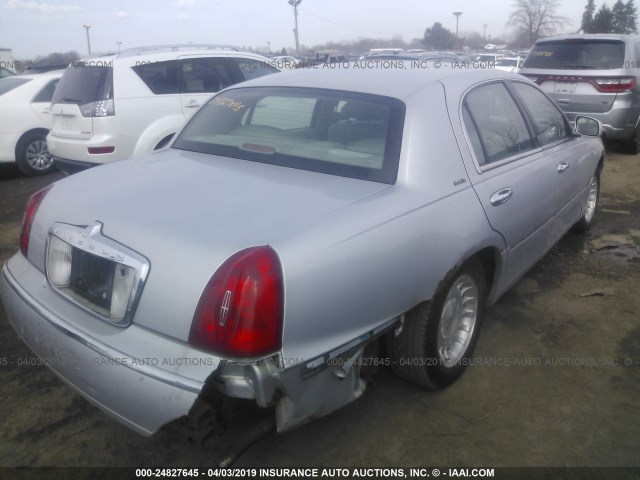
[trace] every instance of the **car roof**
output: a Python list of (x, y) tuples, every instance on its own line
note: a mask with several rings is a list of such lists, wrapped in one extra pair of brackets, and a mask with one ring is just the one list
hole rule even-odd
[(65, 70), (54, 70), (50, 71), (41, 73), (37, 73), (23, 74), (17, 75), (18, 78), (37, 79), (47, 79), (52, 78), (61, 77)]
[(229, 47), (216, 46), (209, 48), (180, 48), (173, 46), (161, 46), (157, 47), (144, 47), (126, 50), (119, 53), (83, 57), (77, 62), (102, 62), (107, 65), (114, 60), (121, 60), (134, 59), (140, 57), (144, 57), (145, 61), (158, 61), (180, 57), (197, 56), (209, 57), (222, 56), (232, 56), (264, 60), (267, 58), (255, 53)]
[(467, 88), (477, 83), (493, 79), (512, 78), (523, 78), (509, 73), (491, 69), (452, 69), (451, 65), (443, 62), (440, 69), (430, 68), (413, 68), (409, 65), (403, 67), (399, 65), (409, 62), (388, 62), (396, 68), (357, 68), (353, 65), (330, 68), (323, 66), (316, 68), (305, 68), (261, 77), (230, 87), (230, 89), (238, 88), (264, 86), (269, 87), (295, 87), (340, 90), (366, 93), (394, 97), (402, 100), (407, 98), (416, 91), (437, 82), (446, 85), (450, 83), (458, 88)]
[(580, 34), (564, 35), (548, 37), (545, 37), (537, 40), (536, 43), (543, 43), (548, 41), (569, 40), (589, 39), (618, 40), (626, 41), (631, 39), (636, 40), (640, 39), (640, 36), (631, 34), (610, 34), (606, 33), (604, 34)]

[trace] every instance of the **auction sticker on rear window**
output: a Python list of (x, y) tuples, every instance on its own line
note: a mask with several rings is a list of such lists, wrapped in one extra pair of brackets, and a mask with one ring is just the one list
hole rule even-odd
[(236, 101), (230, 98), (226, 97), (216, 97), (211, 101), (216, 105), (221, 106), (225, 106), (231, 109), (236, 112), (241, 110), (246, 107), (242, 102)]

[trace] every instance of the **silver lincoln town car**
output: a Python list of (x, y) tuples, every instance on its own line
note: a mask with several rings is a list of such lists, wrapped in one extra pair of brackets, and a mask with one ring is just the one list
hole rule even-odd
[(573, 125), (537, 86), (522, 76), (496, 71), (343, 68), (339, 70), (301, 70), (264, 77), (223, 90), (198, 111), (168, 148), (94, 169), (64, 179), (32, 195), (26, 208), (18, 253), (7, 261), (0, 276), (0, 293), (10, 321), (29, 347), (66, 383), (98, 407), (140, 433), (150, 435), (167, 424), (211, 408), (217, 423), (225, 423), (219, 404), (250, 403), (284, 431), (342, 407), (363, 394), (370, 365), (387, 365), (402, 378), (436, 390), (459, 379), (478, 339), (484, 307), (495, 302), (569, 230), (585, 231), (594, 220), (604, 156), (598, 121), (578, 115)]

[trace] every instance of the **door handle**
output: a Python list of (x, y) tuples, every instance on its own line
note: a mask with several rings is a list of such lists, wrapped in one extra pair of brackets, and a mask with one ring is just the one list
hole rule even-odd
[(491, 195), (490, 200), (492, 206), (498, 206), (503, 204), (511, 198), (513, 192), (511, 188), (504, 188)]
[(41, 113), (50, 113), (50, 109), (49, 108), (45, 108), (41, 110)]
[(562, 173), (566, 171), (570, 166), (570, 164), (566, 162), (562, 162), (557, 165), (557, 169), (558, 173)]
[(201, 104), (196, 102), (197, 101), (193, 100), (186, 104), (184, 104), (184, 107), (191, 108), (195, 108), (201, 106)]

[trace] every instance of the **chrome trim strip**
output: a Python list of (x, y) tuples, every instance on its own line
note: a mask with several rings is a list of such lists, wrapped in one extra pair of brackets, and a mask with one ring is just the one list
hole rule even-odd
[(355, 351), (361, 348), (369, 342), (377, 338), (391, 328), (403, 318), (403, 315), (399, 315), (383, 323), (374, 329), (369, 331), (331, 351), (314, 358), (308, 361), (304, 362), (304, 368), (302, 374), (304, 378), (319, 372), (329, 366), (329, 360), (343, 355), (353, 350)]
[(141, 365), (130, 362), (121, 362), (123, 358), (132, 359), (130, 356), (97, 341), (68, 324), (43, 306), (22, 287), (20, 286), (10, 270), (7, 262), (2, 271), (2, 276), (9, 286), (23, 302), (31, 308), (37, 314), (65, 335), (78, 342), (82, 345), (109, 359), (120, 362), (125, 367), (150, 378), (180, 389), (199, 394), (205, 383), (191, 379), (145, 364)]

